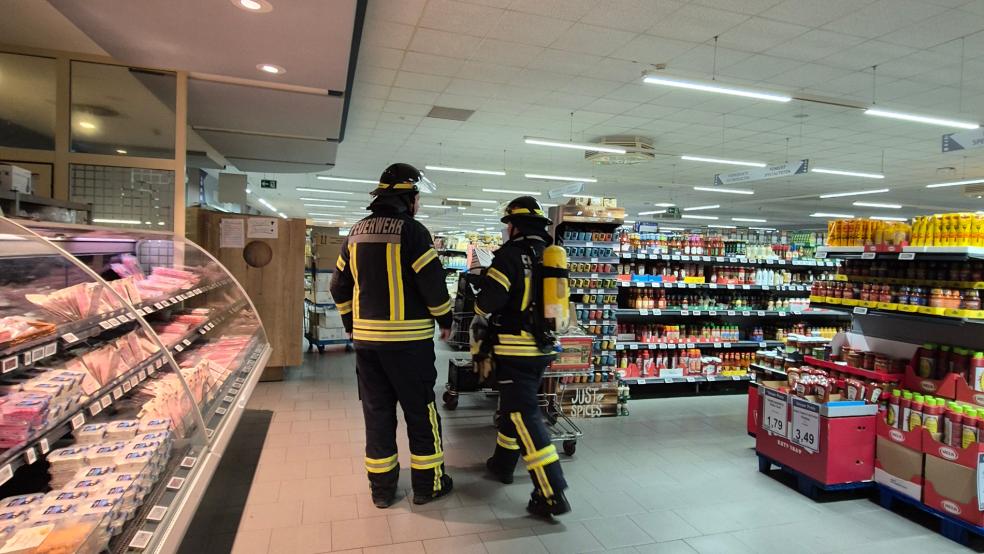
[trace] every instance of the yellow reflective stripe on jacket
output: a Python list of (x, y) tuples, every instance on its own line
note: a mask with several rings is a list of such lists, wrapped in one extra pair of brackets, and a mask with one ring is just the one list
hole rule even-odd
[(447, 313), (451, 310), (452, 304), (450, 298), (446, 302), (436, 307), (428, 306), (428, 309), (432, 316), (439, 317)]
[(397, 467), (398, 463), (396, 454), (389, 457), (380, 459), (374, 459), (367, 457), (365, 459), (365, 466), (367, 471), (371, 473), (385, 473), (391, 471)]
[(508, 278), (501, 272), (495, 268), (489, 268), (487, 275), (489, 277), (501, 285), (506, 291), (510, 291), (510, 282)]
[(357, 256), (357, 244), (351, 242), (348, 247), (349, 249), (349, 264), (351, 273), (352, 273), (354, 285), (353, 300), (353, 317), (358, 318), (360, 312), (359, 308), (360, 288), (358, 273)]
[(395, 321), (402, 321), (404, 317), (403, 288), (402, 266), (400, 253), (401, 249), (401, 244), (388, 243), (386, 246), (386, 265), (389, 299), (390, 320)]
[(523, 331), (518, 335), (502, 333), (498, 335), (499, 344), (514, 346), (536, 346), (536, 341), (530, 333)]
[(357, 318), (353, 320), (353, 326), (371, 330), (393, 330), (397, 331), (416, 330), (426, 329), (433, 330), (434, 326), (433, 320), (429, 319), (395, 321), (363, 319)]
[(524, 287), (521, 305), (521, 310), (523, 311), (527, 310), (530, 304), (531, 280), (531, 276), (527, 273), (524, 277)]
[(519, 450), (520, 447), (516, 438), (511, 438), (506, 436), (501, 433), (497, 433), (497, 444), (505, 449), (512, 450)]
[(346, 266), (346, 261), (341, 257), (343, 256), (339, 255), (336, 261), (336, 268), (340, 271), (344, 271), (344, 270)]
[(484, 316), (488, 314), (487, 313), (479, 307), (477, 303), (476, 303), (474, 307), (475, 313), (480, 316)]
[(493, 352), (498, 355), (505, 356), (519, 356), (523, 357), (538, 356), (542, 356), (551, 355), (543, 353), (537, 346), (528, 346), (504, 345), (500, 344), (493, 347)]
[(415, 261), (412, 264), (412, 268), (414, 272), (418, 273), (430, 262), (438, 257), (437, 253), (432, 247), (424, 253)]
[(368, 331), (363, 329), (353, 328), (353, 339), (360, 340), (382, 342), (416, 341), (421, 340), (432, 340), (434, 334), (433, 330), (407, 331)]
[(340, 314), (344, 315), (352, 312), (352, 301), (351, 301), (337, 303), (336, 305)]

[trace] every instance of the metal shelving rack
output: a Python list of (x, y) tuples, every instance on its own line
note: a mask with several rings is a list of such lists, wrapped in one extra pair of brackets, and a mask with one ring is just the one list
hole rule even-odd
[[(308, 350), (309, 352), (317, 348), (319, 353), (323, 353), (326, 346), (337, 346), (344, 345), (347, 352), (352, 350), (352, 342), (349, 338), (337, 339), (320, 339), (310, 334), (310, 322), (312, 314), (330, 311), (337, 311), (337, 305), (333, 302), (317, 302), (313, 301), (308, 298), (308, 293), (313, 291), (305, 291), (303, 322), (304, 337), (309, 343)], [(306, 268), (306, 272), (311, 274), (312, 287), (317, 274), (330, 274), (333, 270), (321, 270), (314, 268)]]

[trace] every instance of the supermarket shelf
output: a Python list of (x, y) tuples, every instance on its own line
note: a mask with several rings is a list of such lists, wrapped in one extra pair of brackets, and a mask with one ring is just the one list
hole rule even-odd
[(875, 381), (884, 382), (901, 382), (903, 375), (902, 373), (891, 374), (873, 371), (828, 361), (822, 360), (809, 356), (804, 356), (804, 363), (817, 367), (849, 374)]
[(589, 278), (616, 279), (619, 273), (613, 272), (569, 272), (569, 278), (580, 278), (584, 279)]
[(87, 419), (97, 415), (165, 365), (166, 359), (158, 351), (96, 392), (65, 412), (62, 417), (39, 432), (31, 439), (19, 446), (10, 448), (0, 453), (0, 485), (12, 478), (17, 469), (23, 466), (33, 464), (50, 451), (52, 444), (86, 423)]
[(653, 350), (703, 348), (728, 349), (735, 348), (770, 348), (784, 345), (781, 341), (763, 341), (703, 342), (671, 343), (650, 343), (634, 342), (630, 341), (626, 342), (619, 341), (616, 345), (616, 350)]
[(214, 317), (211, 317), (197, 326), (191, 329), (178, 341), (168, 346), (173, 355), (176, 355), (190, 346), (200, 338), (247, 306), (247, 300), (243, 299), (223, 310)]
[(618, 242), (611, 241), (607, 242), (603, 241), (591, 241), (569, 240), (565, 240), (561, 239), (558, 244), (563, 247), (593, 247), (610, 248), (614, 249), (620, 246)]
[(622, 259), (633, 259), (667, 261), (702, 262), (718, 264), (731, 264), (773, 266), (808, 267), (835, 267), (837, 263), (829, 260), (817, 259), (786, 260), (777, 258), (757, 259), (752, 259), (742, 256), (720, 256), (686, 255), (656, 254), (633, 252), (621, 252)]
[[(959, 317), (955, 317), (944, 315), (938, 315), (913, 312), (906, 312), (893, 310), (889, 310), (860, 306), (849, 306), (834, 304), (828, 304), (820, 302), (810, 302), (814, 305), (827, 305), (844, 309), (846, 314), (852, 314), (856, 316), (878, 317), (891, 318), (901, 321), (924, 322), (928, 322), (946, 325), (980, 325), (984, 324), (984, 319)], [(852, 311), (846, 311), (848, 309)]]
[(315, 307), (327, 307), (332, 308), (337, 306), (334, 302), (314, 302), (305, 297), (304, 301), (305, 305)]
[[(61, 324), (53, 332), (0, 351), (0, 370), (4, 374), (20, 369), (28, 369), (36, 363), (81, 344), (85, 341), (136, 319), (129, 307), (120, 308), (78, 321)], [(224, 280), (209, 285), (183, 290), (166, 298), (149, 300), (134, 307), (137, 314), (144, 316), (207, 292), (230, 285), (231, 280)]]
[[(124, 531), (124, 536), (131, 536), (126, 546), (152, 552), (171, 552), (176, 551), (187, 529), (219, 463), (220, 455), (215, 454), (224, 451), (245, 409), (246, 403), (257, 383), (273, 349), (262, 343), (255, 343), (238, 371), (231, 373), (209, 409), (205, 410), (206, 434), (210, 439), (209, 450), (192, 449), (164, 473), (156, 485), (157, 494), (152, 493), (131, 524), (136, 526)], [(179, 515), (170, 525), (161, 525), (160, 514), (177, 511)]]
[(600, 320), (578, 320), (579, 325), (613, 325), (617, 323), (617, 321), (613, 319), (604, 319)]
[(910, 260), (965, 261), (971, 259), (984, 259), (984, 247), (961, 246), (952, 247), (930, 246), (880, 247), (869, 246), (865, 247), (857, 246), (829, 246), (818, 248), (817, 256), (823, 258), (898, 260)]
[(739, 381), (750, 381), (752, 376), (748, 375), (720, 376), (700, 376), (678, 377), (658, 377), (636, 378), (627, 378), (623, 380), (630, 385), (646, 385), (663, 384), (686, 383), (716, 382)]
[(865, 275), (857, 275), (837, 274), (833, 276), (832, 281), (839, 282), (846, 282), (919, 286), (929, 288), (939, 288), (984, 289), (984, 281), (957, 281), (901, 278), (880, 277)]
[(786, 371), (781, 369), (772, 368), (767, 366), (755, 363), (751, 363), (750, 366), (754, 369), (779, 375), (787, 375)]
[(715, 310), (699, 309), (691, 310), (669, 309), (620, 309), (614, 310), (617, 317), (631, 318), (644, 317), (665, 317), (669, 316), (678, 317), (775, 317), (848, 317), (850, 313), (823, 309), (822, 310), (810, 309), (801, 312), (758, 310)]
[(567, 257), (568, 262), (579, 263), (619, 263), (620, 259), (618, 256), (608, 257), (595, 257), (575, 256)]
[(614, 295), (618, 293), (618, 289), (616, 288), (606, 289), (608, 288), (578, 288), (574, 289), (571, 289), (571, 294), (595, 294)]
[(671, 282), (619, 281), (619, 288), (656, 288), (671, 289), (675, 288), (682, 289), (713, 290), (743, 290), (805, 292), (812, 290), (810, 285), (763, 285), (739, 284), (695, 283)]
[(320, 269), (308, 267), (306, 269), (305, 267), (305, 272), (315, 274), (322, 274), (333, 273), (335, 269)]

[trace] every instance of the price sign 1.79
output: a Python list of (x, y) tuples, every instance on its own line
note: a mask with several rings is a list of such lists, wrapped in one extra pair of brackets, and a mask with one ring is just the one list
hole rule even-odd
[(810, 452), (815, 453), (819, 451), (819, 405), (799, 398), (793, 397), (792, 402), (792, 410), (791, 425), (789, 437), (791, 441)]
[(787, 409), (788, 403), (787, 395), (783, 393), (767, 388), (760, 389), (764, 392), (763, 399), (762, 429), (772, 434), (787, 437), (788, 433)]

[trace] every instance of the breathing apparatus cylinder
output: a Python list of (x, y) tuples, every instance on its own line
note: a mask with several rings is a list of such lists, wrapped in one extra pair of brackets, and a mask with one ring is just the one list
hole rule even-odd
[[(562, 332), (565, 328), (569, 318), (569, 298), (570, 294), (568, 281), (566, 277), (545, 276), (543, 280), (543, 299), (542, 299), (544, 319), (548, 330), (555, 332)], [(566, 250), (558, 246), (553, 245), (546, 248), (542, 253), (543, 267), (561, 270), (567, 270)]]

